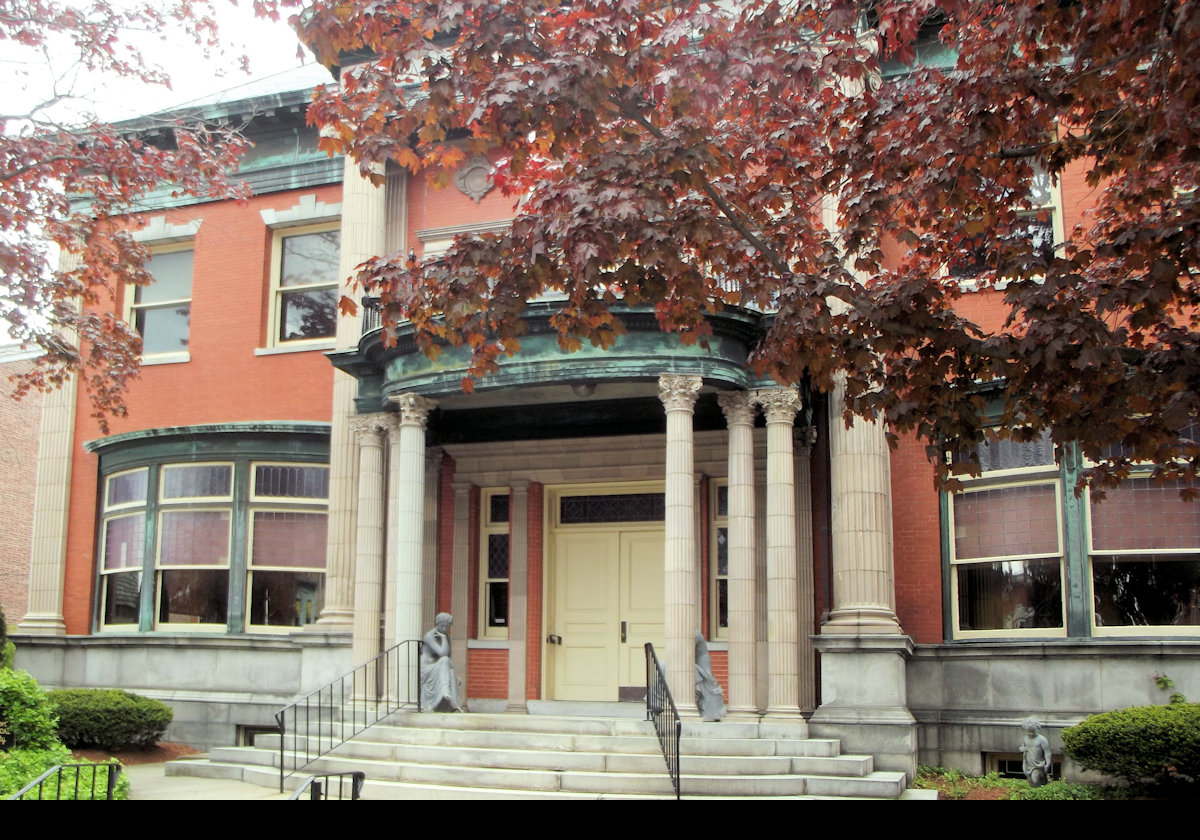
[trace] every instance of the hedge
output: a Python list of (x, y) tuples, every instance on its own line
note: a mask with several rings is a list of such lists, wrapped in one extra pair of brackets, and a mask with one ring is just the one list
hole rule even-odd
[(4, 749), (47, 749), (57, 744), (56, 726), (57, 722), (45, 693), (35, 679), (25, 671), (13, 669), (0, 669), (0, 747)]
[(112, 751), (135, 747), (152, 746), (163, 736), (173, 717), (172, 709), (162, 702), (117, 689), (67, 689), (48, 692), (48, 697), (59, 718), (58, 735), (68, 747), (93, 747)]
[(1149, 781), (1200, 781), (1200, 703), (1175, 703), (1167, 706), (1133, 707), (1090, 716), (1078, 725), (1063, 730), (1062, 736), (1065, 752), (1084, 768), (1126, 780), (1133, 784)]

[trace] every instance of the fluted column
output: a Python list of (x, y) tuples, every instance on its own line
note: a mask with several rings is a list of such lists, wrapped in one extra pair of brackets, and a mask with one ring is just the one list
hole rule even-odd
[[(399, 535), (397, 511), (397, 501), (399, 497), (400, 467), (400, 427), (398, 415), (387, 429), (388, 448), (387, 453), (386, 551), (384, 557), (384, 595), (383, 600), (385, 645), (390, 646), (398, 638), (396, 626), (396, 598), (397, 550)], [(432, 627), (428, 621), (421, 621), (421, 627)]]
[(803, 712), (810, 713), (815, 709), (816, 695), (816, 660), (812, 637), (814, 625), (815, 593), (812, 538), (813, 528), (811, 473), (811, 452), (816, 440), (816, 427), (806, 426), (796, 430), (796, 462), (795, 477), (798, 545), (797, 543), (798, 601), (797, 609), (799, 630), (798, 647), (798, 677), (799, 705)]
[(791, 387), (764, 389), (755, 392), (756, 401), (763, 407), (767, 423), (767, 499), (766, 532), (769, 687), (767, 713), (790, 716), (799, 714), (797, 675), (797, 567), (795, 482), (793, 446), (793, 422), (800, 405), (799, 391)]
[(524, 479), (511, 481), (509, 573), (508, 622), (508, 712), (522, 712), (526, 710), (527, 579), (529, 481)]
[(359, 450), (358, 491), (354, 604), (353, 657), (355, 666), (366, 662), (379, 653), (384, 561), (386, 510), (385, 505), (383, 435), (391, 418), (384, 414), (367, 414), (349, 418), (349, 427), (356, 436)]
[(393, 398), (399, 407), (399, 433), (397, 491), (393, 509), (396, 520), (395, 564), (396, 568), (396, 636), (391, 642), (422, 638), (421, 613), (425, 486), (425, 440), (428, 415), (437, 404), (433, 401), (411, 393), (406, 393)]
[(673, 694), (681, 699), (680, 705), (690, 709), (694, 683), (694, 635), (698, 627), (695, 599), (696, 563), (693, 475), (694, 471), (693, 422), (694, 406), (702, 384), (701, 377), (693, 375), (664, 374), (659, 377), (660, 397), (666, 410), (666, 467), (664, 569), (665, 664), (668, 682)]
[[(18, 633), (45, 635), (64, 635), (66, 631), (63, 610), (74, 432), (78, 382), (72, 377), (44, 397), (40, 430), (31, 542), (31, 558), (27, 612), (13, 630)], [(61, 269), (68, 270), (78, 265), (78, 257), (65, 254), (60, 263)], [(78, 339), (72, 331), (63, 338), (70, 345)]]
[(756, 713), (755, 572), (755, 509), (753, 428), (756, 410), (751, 394), (745, 390), (720, 393), (718, 400), (727, 422), (729, 432), (728, 455), (728, 595), (729, 647), (729, 712), (734, 713)]
[[(330, 445), (330, 485), (325, 605), (315, 629), (352, 630), (357, 527), (355, 470), (357, 463), (356, 444), (347, 419), (355, 414), (354, 400), (359, 382), (347, 373), (334, 369)], [(344, 169), (339, 267), (339, 277), (348, 279), (360, 263), (383, 252), (386, 211), (385, 189), (373, 185), (359, 174), (356, 162), (347, 156)], [(339, 313), (335, 335), (335, 347), (342, 350), (356, 346), (361, 334), (361, 316), (346, 316)]]
[(902, 633), (895, 612), (895, 604), (890, 487), (890, 456), (883, 423), (855, 418), (849, 430), (842, 421), (843, 385), (839, 383), (830, 399), (830, 452), (833, 576), (833, 608), (821, 635), (896, 634)]

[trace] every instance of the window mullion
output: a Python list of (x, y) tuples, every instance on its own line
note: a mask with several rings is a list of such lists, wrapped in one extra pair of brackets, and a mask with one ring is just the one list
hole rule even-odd
[(1088, 542), (1085, 527), (1085, 497), (1074, 492), (1080, 474), (1081, 462), (1078, 448), (1073, 444), (1064, 446), (1062, 461), (1062, 510), (1064, 533), (1064, 566), (1067, 620), (1067, 636), (1072, 637), (1088, 637), (1092, 636), (1088, 548)]
[(247, 562), (250, 507), (249, 500), (250, 464), (245, 461), (238, 461), (235, 466), (233, 489), (229, 577), (229, 611), (226, 630), (230, 634), (240, 634), (245, 631), (246, 609), (246, 591), (248, 579)]
[(157, 605), (158, 581), (157, 554), (159, 466), (151, 463), (148, 467), (145, 513), (143, 562), (142, 571), (142, 585), (140, 595), (139, 624), (139, 632), (146, 632), (154, 630)]

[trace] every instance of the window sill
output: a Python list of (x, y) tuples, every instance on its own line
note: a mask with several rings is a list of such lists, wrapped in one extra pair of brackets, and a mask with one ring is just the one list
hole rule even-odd
[(492, 649), (509, 650), (509, 641), (505, 639), (467, 639), (467, 649)]
[(190, 361), (190, 352), (183, 352), (181, 353), (167, 353), (150, 356), (143, 356), (140, 364), (144, 367), (158, 365), (186, 363)]
[(330, 339), (317, 341), (288, 343), (266, 348), (257, 348), (253, 351), (255, 356), (266, 356), (315, 351), (326, 351), (336, 349), (336, 340)]

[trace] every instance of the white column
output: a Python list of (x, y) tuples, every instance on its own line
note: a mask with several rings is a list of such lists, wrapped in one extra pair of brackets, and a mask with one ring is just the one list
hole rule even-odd
[[(354, 565), (356, 554), (356, 488), (355, 473), (357, 454), (354, 436), (348, 426), (348, 418), (356, 413), (354, 403), (359, 381), (344, 372), (332, 370), (333, 388), (330, 449), (330, 485), (325, 606), (315, 629), (332, 630), (351, 630), (353, 625)], [(357, 265), (383, 252), (386, 214), (385, 189), (374, 186), (360, 175), (355, 161), (347, 156), (344, 167), (339, 272), (341, 278), (349, 278)], [(361, 334), (361, 318), (338, 314), (335, 338), (336, 348), (341, 349), (356, 347)]]
[(681, 708), (693, 709), (694, 673), (695, 596), (696, 564), (693, 475), (694, 470), (693, 423), (694, 406), (702, 384), (701, 376), (665, 374), (659, 377), (660, 397), (666, 410), (666, 464), (664, 577), (665, 665), (669, 687)]
[(520, 479), (511, 481), (510, 529), (508, 629), (509, 652), (508, 657), (508, 712), (524, 712), (526, 708), (526, 696), (527, 582), (529, 480)]
[(768, 652), (769, 668), (768, 715), (799, 716), (797, 674), (797, 576), (796, 515), (793, 439), (793, 421), (801, 403), (796, 388), (773, 388), (756, 391), (755, 397), (764, 410), (767, 422), (767, 486), (766, 543), (768, 599)]
[(821, 635), (898, 634), (902, 633), (895, 611), (890, 483), (890, 455), (883, 423), (855, 418), (850, 428), (846, 428), (841, 415), (844, 387), (840, 382), (830, 397), (830, 454), (833, 581), (833, 608)]
[(385, 516), (383, 435), (389, 423), (390, 417), (384, 414), (367, 414), (349, 418), (349, 427), (357, 437), (359, 453), (358, 497), (354, 599), (353, 661), (356, 666), (368, 661), (380, 653), (380, 631), (385, 540)]
[(718, 400), (727, 422), (729, 432), (728, 455), (728, 600), (729, 644), (729, 710), (731, 714), (756, 712), (755, 569), (755, 514), (753, 426), (756, 410), (751, 394), (745, 390), (720, 393)]
[(798, 671), (799, 705), (803, 712), (810, 713), (815, 709), (816, 693), (816, 660), (812, 637), (814, 630), (815, 589), (814, 576), (812, 492), (811, 481), (811, 452), (816, 440), (816, 427), (807, 426), (796, 429), (796, 462), (795, 477), (798, 542), (797, 546), (798, 574)]
[[(383, 607), (384, 613), (384, 635), (385, 645), (390, 646), (398, 639), (396, 624), (396, 582), (399, 532), (397, 511), (398, 507), (400, 474), (400, 440), (401, 430), (397, 416), (387, 429), (388, 449), (386, 524), (386, 540)], [(421, 627), (432, 627), (430, 621), (421, 621)]]
[[(66, 631), (63, 609), (75, 418), (77, 397), (77, 381), (72, 377), (45, 395), (42, 408), (33, 514), (28, 602), (28, 611), (11, 632), (44, 635), (64, 635)], [(59, 267), (68, 270), (78, 265), (78, 257), (64, 256)], [(74, 344), (77, 340), (73, 332), (63, 336), (67, 344)]]
[(434, 401), (407, 392), (393, 398), (400, 408), (397, 492), (393, 509), (396, 519), (396, 636), (391, 643), (422, 638), (421, 613), (424, 521), (425, 435), (428, 416), (436, 405)]
[(436, 615), (439, 513), (441, 486), (441, 468), (445, 453), (439, 446), (428, 450), (426, 460), (426, 493), (425, 512), (422, 628), (433, 628)]

